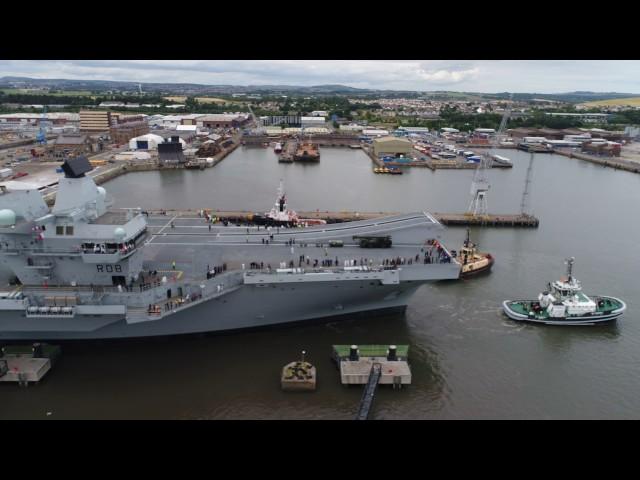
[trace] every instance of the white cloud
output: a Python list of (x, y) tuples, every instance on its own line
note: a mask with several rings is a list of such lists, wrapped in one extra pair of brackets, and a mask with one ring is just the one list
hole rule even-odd
[(451, 90), (475, 92), (520, 92), (553, 93), (581, 90), (640, 93), (640, 61), (554, 61), (538, 60), (534, 61), (430, 60), (371, 60), (364, 61), (292, 60), (225, 60), (221, 61), (197, 60), (129, 60), (125, 61), (99, 60), (17, 61), (0, 61), (0, 76), (22, 76), (40, 78), (94, 79), (140, 82), (187, 83), (242, 85), (260, 85), (273, 84), (300, 85), (341, 84), (361, 88), (408, 90)]
[(466, 70), (438, 70), (429, 72), (421, 69), (418, 71), (418, 75), (425, 80), (437, 84), (455, 84), (476, 77), (479, 71), (479, 67)]

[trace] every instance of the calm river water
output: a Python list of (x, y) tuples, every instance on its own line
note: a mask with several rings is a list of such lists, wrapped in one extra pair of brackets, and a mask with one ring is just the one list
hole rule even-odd
[[(64, 344), (61, 361), (41, 384), (23, 390), (14, 385), (0, 385), (0, 418), (351, 419), (355, 414), (362, 389), (341, 387), (338, 372), (329, 359), (332, 343), (409, 343), (414, 384), (400, 392), (380, 388), (372, 416), (377, 419), (482, 419), (639, 418), (640, 412), (640, 255), (636, 249), (640, 235), (637, 209), (640, 204), (640, 176), (554, 155), (535, 156), (530, 200), (532, 212), (541, 219), (540, 229), (472, 229), (472, 238), (497, 258), (492, 274), (476, 279), (422, 286), (403, 315), (282, 328), (256, 332), (152, 340)], [(104, 185), (119, 205), (152, 208), (208, 208), (265, 211), (273, 205), (279, 180), (284, 179), (291, 209), (301, 210), (413, 211), (462, 212), (468, 205), (472, 171), (410, 169), (402, 176), (373, 175), (370, 161), (362, 151), (323, 148), (319, 165), (279, 164), (271, 148), (239, 148), (217, 166), (204, 171), (147, 172), (126, 175)], [(574, 274), (583, 282), (586, 293), (610, 294), (627, 300), (628, 310), (614, 325), (595, 327), (555, 327), (514, 323), (501, 314), (501, 300), (536, 296), (547, 283), (565, 273), (564, 258), (575, 256)], [(496, 213), (518, 213), (530, 154), (517, 151), (502, 151), (515, 163), (514, 169), (490, 171), (489, 210)], [(303, 348), (318, 369), (318, 391), (308, 394), (285, 394), (279, 388), (280, 367), (297, 357)], [(442, 237), (451, 248), (458, 248), (466, 235), (463, 228), (449, 228)]]

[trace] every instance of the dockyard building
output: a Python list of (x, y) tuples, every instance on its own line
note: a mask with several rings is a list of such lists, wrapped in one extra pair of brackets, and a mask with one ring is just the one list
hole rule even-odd
[(108, 132), (112, 123), (111, 116), (111, 112), (107, 111), (85, 110), (80, 110), (80, 130), (88, 132)]
[(412, 149), (412, 142), (406, 139), (395, 137), (385, 137), (381, 138), (373, 139), (373, 151), (376, 156), (385, 155), (391, 155), (396, 156), (409, 154)]

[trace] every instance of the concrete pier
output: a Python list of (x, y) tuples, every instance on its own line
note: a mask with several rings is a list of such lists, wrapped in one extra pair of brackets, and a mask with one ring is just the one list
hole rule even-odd
[(554, 153), (565, 156), (569, 158), (575, 158), (606, 167), (628, 171), (635, 173), (640, 173), (640, 163), (633, 162), (616, 157), (600, 157), (572, 151), (573, 150), (556, 148)]
[[(480, 226), (503, 227), (519, 227), (538, 228), (540, 219), (531, 215), (509, 214), (490, 214), (482, 216), (475, 216), (462, 213), (433, 213), (434, 217), (444, 225), (457, 226)], [(298, 212), (299, 218), (316, 219), (321, 219), (331, 223), (336, 223), (361, 220), (367, 220), (400, 214), (400, 212), (365, 212), (343, 211), (334, 212), (317, 210), (308, 212)], [(206, 212), (221, 219), (227, 219), (234, 222), (250, 223), (250, 219), (257, 212), (245, 211), (232, 211), (203, 208)], [(198, 217), (199, 209), (173, 210), (164, 209), (167, 217), (186, 218)], [(159, 215), (163, 210), (149, 210), (148, 213), (152, 215)]]
[(451, 214), (435, 213), (433, 214), (443, 225), (454, 226), (481, 226), (504, 227), (514, 227), (537, 228), (539, 225), (539, 219), (531, 215), (508, 214), (498, 215), (494, 214), (482, 215)]

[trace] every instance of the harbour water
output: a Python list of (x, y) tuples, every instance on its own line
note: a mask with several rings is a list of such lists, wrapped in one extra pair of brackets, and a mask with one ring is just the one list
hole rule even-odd
[[(409, 343), (414, 385), (400, 391), (380, 388), (371, 417), (378, 419), (636, 418), (640, 410), (640, 291), (637, 286), (640, 258), (635, 249), (640, 236), (637, 209), (640, 204), (640, 176), (546, 153), (535, 157), (530, 199), (532, 212), (542, 220), (538, 229), (472, 229), (472, 239), (497, 258), (491, 274), (467, 280), (421, 286), (410, 303), (406, 314), (239, 333), (118, 342), (64, 343), (62, 358), (42, 384), (24, 389), (9, 385), (0, 385), (0, 419), (17, 418), (352, 419), (356, 412), (362, 389), (341, 387), (338, 372), (329, 359), (332, 344)], [(472, 170), (407, 169), (399, 176), (374, 175), (369, 158), (359, 150), (322, 148), (320, 164), (279, 164), (272, 149), (240, 148), (211, 170), (147, 172), (126, 175), (104, 185), (119, 205), (149, 208), (204, 208), (265, 211), (271, 207), (279, 180), (284, 179), (290, 207), (297, 210), (415, 211), (462, 212), (468, 207)], [(547, 283), (565, 273), (564, 258), (575, 256), (574, 274), (582, 281), (586, 293), (608, 294), (626, 300), (629, 308), (616, 324), (594, 327), (555, 327), (514, 323), (501, 313), (501, 300), (537, 296)], [(518, 213), (530, 154), (513, 150), (500, 153), (513, 161), (515, 168), (490, 170), (489, 210), (493, 213)], [(308, 395), (281, 392), (278, 376), (283, 365), (298, 358), (302, 349), (318, 370), (318, 390)], [(448, 228), (442, 238), (450, 248), (459, 248), (467, 233), (461, 228)]]

